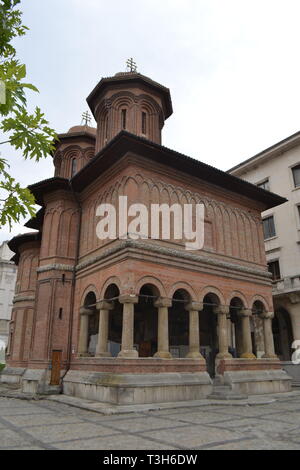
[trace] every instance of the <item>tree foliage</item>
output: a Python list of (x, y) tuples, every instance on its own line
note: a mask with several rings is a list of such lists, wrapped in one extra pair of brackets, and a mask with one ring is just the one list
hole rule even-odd
[[(17, 7), (21, 0), (0, 0), (0, 114), (1, 118), (0, 129), (3, 135), (8, 137), (0, 140), (0, 145), (8, 143), (16, 150), (21, 150), (24, 158), (38, 161), (53, 152), (56, 134), (49, 124), (40, 108), (36, 107), (34, 111), (30, 113), (27, 108), (26, 90), (39, 92), (35, 86), (26, 82), (26, 65), (21, 63), (18, 59), (16, 50), (13, 43), (14, 39), (25, 35), (28, 28), (22, 24), (22, 13)], [(33, 216), (35, 212), (35, 201), (33, 196), (27, 188), (23, 188), (11, 175), (8, 161), (0, 155), (0, 226), (8, 224), (11, 229), (13, 222), (19, 222), (21, 217), (28, 215)]]

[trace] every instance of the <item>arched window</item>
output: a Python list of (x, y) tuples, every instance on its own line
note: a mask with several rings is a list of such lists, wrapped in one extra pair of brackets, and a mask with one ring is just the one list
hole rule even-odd
[(146, 135), (147, 133), (147, 116), (146, 112), (142, 112), (142, 134)]
[(125, 130), (126, 129), (127, 119), (127, 111), (126, 109), (122, 109), (121, 112), (121, 128)]
[(74, 157), (71, 162), (71, 177), (73, 177), (77, 171), (77, 161)]

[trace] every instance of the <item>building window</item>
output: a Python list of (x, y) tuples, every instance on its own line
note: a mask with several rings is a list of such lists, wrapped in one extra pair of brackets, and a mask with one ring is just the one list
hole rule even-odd
[(264, 238), (265, 240), (272, 237), (276, 236), (275, 226), (274, 222), (274, 218), (275, 217), (271, 216), (264, 219), (263, 220), (263, 224)]
[(267, 179), (262, 182), (257, 184), (257, 188), (258, 187), (265, 190), (270, 191), (269, 179)]
[(123, 109), (121, 112), (121, 125), (122, 129), (126, 129), (126, 123), (127, 113), (126, 109)]
[(105, 117), (104, 126), (104, 130), (105, 142), (107, 141), (108, 137), (108, 116)]
[(274, 281), (277, 280), (281, 279), (280, 268), (279, 261), (277, 260), (268, 263), (268, 269), (271, 274), (272, 274), (272, 278)]
[(74, 157), (71, 162), (71, 176), (73, 177), (75, 174), (77, 170), (77, 161)]
[(299, 187), (300, 185), (300, 165), (298, 165), (293, 168), (292, 168), (294, 183), (295, 187)]
[(147, 131), (146, 133), (147, 125), (147, 116), (145, 112), (142, 112), (142, 134), (146, 135)]

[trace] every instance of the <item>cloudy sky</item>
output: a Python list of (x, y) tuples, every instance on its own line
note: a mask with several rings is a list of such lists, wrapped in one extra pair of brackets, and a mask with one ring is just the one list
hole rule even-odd
[[(19, 57), (27, 65), (28, 79), (40, 89), (40, 95), (30, 93), (28, 97), (30, 108), (40, 105), (51, 124), (60, 133), (81, 122), (81, 115), (87, 108), (86, 97), (100, 79), (126, 69), (125, 61), (132, 56), (138, 64), (139, 71), (171, 89), (174, 113), (166, 123), (163, 133), (164, 145), (225, 170), (246, 159), (300, 129), (300, 65), (299, 56), (300, 30), (299, 26), (300, 0), (168, 0), (27, 0), (22, 0), (21, 7), (24, 12), (24, 22), (30, 29), (26, 37), (16, 40)], [(11, 148), (1, 145), (1, 154), (10, 160), (13, 174), (25, 185), (51, 177), (53, 170), (51, 158), (37, 164), (25, 162)], [(1, 241), (25, 230), (19, 226), (15, 226), (11, 235), (5, 227), (0, 234)]]

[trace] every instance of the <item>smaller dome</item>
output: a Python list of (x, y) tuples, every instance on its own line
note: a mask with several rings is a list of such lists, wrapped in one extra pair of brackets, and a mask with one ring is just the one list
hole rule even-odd
[(96, 128), (85, 125), (84, 126), (78, 125), (76, 126), (74, 126), (69, 129), (68, 134), (75, 133), (88, 133), (93, 135), (94, 137), (96, 134)]
[(130, 71), (128, 72), (119, 72), (114, 75), (115, 77), (124, 76), (133, 75), (137, 75), (137, 72)]

